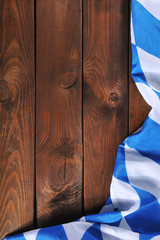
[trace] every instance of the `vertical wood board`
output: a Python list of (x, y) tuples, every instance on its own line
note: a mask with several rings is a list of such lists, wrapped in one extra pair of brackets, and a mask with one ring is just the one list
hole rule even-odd
[(35, 89), (34, 80), (34, 1), (6, 0), (1, 0), (0, 3), (0, 83), (0, 173), (0, 239), (9, 233), (22, 229), (26, 230), (34, 226), (34, 211), (33, 207), (34, 201), (34, 93)]
[(124, 0), (115, 1), (111, 0), (83, 0), (83, 53), (84, 61), (83, 65), (84, 73), (83, 95), (84, 103), (83, 119), (84, 129), (84, 204), (85, 214), (92, 213), (99, 211), (109, 196), (110, 183), (113, 171), (118, 146), (127, 135), (128, 133), (128, 2)]
[(38, 226), (47, 226), (73, 220), (82, 215), (82, 163), (83, 159), (82, 144), (82, 0), (70, 0), (62, 1), (56, 0), (50, 1), (37, 0), (37, 26), (36, 41), (37, 45), (36, 58), (37, 71), (36, 78), (37, 93), (36, 116), (36, 123), (37, 127), (36, 136), (36, 158), (37, 166), (36, 170), (37, 192), (37, 220)]

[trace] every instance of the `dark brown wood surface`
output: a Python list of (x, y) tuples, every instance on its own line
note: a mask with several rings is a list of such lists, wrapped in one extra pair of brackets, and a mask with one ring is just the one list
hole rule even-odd
[(84, 111), (83, 115), (84, 127), (84, 197), (84, 203), (85, 213), (91, 213), (95, 212), (101, 208), (109, 196), (109, 188), (114, 166), (116, 154), (118, 146), (127, 135), (128, 133), (128, 70), (128, 3), (124, 0), (115, 1), (111, 0), (84, 0), (84, 15), (83, 19), (84, 33), (83, 44), (84, 68)]
[(36, 129), (36, 159), (37, 169), (36, 174), (37, 202), (37, 227), (55, 224), (73, 220), (82, 215), (82, 163), (83, 159), (82, 146), (82, 0), (67, 0), (63, 1), (55, 0), (39, 0), (37, 3), (37, 55), (36, 59), (37, 67), (36, 83), (37, 88)]
[(22, 229), (26, 230), (34, 227), (34, 143), (34, 59), (34, 1), (8, 0), (1, 0), (0, 3), (0, 239), (9, 233)]
[(0, 0), (0, 151), (0, 239), (6, 234), (39, 227), (43, 227), (75, 220), (82, 215), (99, 211), (109, 196), (110, 183), (113, 172), (118, 146), (126, 137), (142, 124), (148, 114), (149, 108), (137, 90), (131, 76), (131, 51), (129, 41), (129, 1), (123, 0), (4, 0)]

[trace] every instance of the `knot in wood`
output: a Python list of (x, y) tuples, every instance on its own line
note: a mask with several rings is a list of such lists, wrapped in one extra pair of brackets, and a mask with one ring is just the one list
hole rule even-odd
[(10, 95), (10, 93), (8, 85), (6, 81), (2, 80), (0, 80), (0, 102), (2, 102), (8, 99), (9, 99)]
[(76, 72), (66, 72), (62, 77), (61, 75), (60, 82), (60, 87), (66, 89), (70, 88), (75, 85), (78, 79), (77, 74)]
[(119, 102), (120, 98), (118, 94), (116, 93), (111, 93), (108, 98), (108, 100), (109, 104), (113, 106), (114, 107), (115, 105), (116, 107)]

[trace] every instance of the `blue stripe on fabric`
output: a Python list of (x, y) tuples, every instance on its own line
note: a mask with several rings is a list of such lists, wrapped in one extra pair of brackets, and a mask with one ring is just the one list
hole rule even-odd
[(155, 233), (153, 234), (140, 234), (139, 236), (139, 240), (152, 240), (153, 238), (154, 237), (158, 235)]
[(105, 204), (105, 205), (109, 205), (112, 204), (111, 197), (109, 197)]
[(59, 239), (64, 240), (68, 240), (67, 236), (66, 235), (65, 231), (62, 225), (57, 225), (59, 226), (56, 226), (45, 228), (40, 229), (40, 230), (37, 235), (36, 240), (61, 240)]
[(141, 133), (140, 131), (139, 133), (129, 136), (127, 139), (127, 144), (130, 148), (134, 148), (137, 151), (142, 155), (146, 157), (150, 158), (158, 164), (160, 164), (160, 125), (154, 121), (149, 117), (147, 117), (142, 127)]
[(160, 100), (160, 93), (154, 89), (150, 87), (146, 80), (144, 73), (141, 67), (141, 65), (139, 59), (138, 53), (136, 45), (132, 44), (131, 45), (132, 50), (132, 54), (134, 57), (132, 59), (132, 69), (131, 73), (132, 77), (133, 78), (135, 83), (140, 82), (144, 83), (145, 84), (149, 87), (158, 95), (158, 96)]
[(122, 218), (121, 212), (117, 211), (113, 211), (115, 212), (107, 212), (95, 214), (89, 215), (85, 217), (86, 221), (88, 222), (103, 223), (110, 224), (114, 225), (113, 224), (117, 225), (118, 223)]
[(147, 82), (146, 83), (146, 79), (141, 67), (139, 59), (136, 45), (132, 44), (131, 45), (132, 50), (132, 54), (134, 57), (132, 59), (132, 69), (131, 74), (135, 82), (142, 82), (146, 84), (148, 86), (149, 86)]
[(113, 172), (114, 177), (118, 178), (118, 179), (127, 183), (130, 184), (128, 179), (127, 170), (126, 172), (125, 156), (125, 144), (126, 140), (121, 143), (123, 144), (120, 144), (118, 150), (117, 154), (116, 161), (114, 169), (114, 174)]
[(103, 240), (101, 232), (100, 227), (101, 224), (97, 224), (97, 223), (93, 225), (85, 232), (85, 233), (82, 238), (82, 240), (98, 240), (96, 239), (100, 240)]
[(132, 0), (131, 6), (132, 10), (132, 14), (134, 33), (136, 45), (143, 49), (149, 53), (159, 58), (160, 58), (160, 50), (159, 52), (160, 46), (160, 21), (156, 18), (148, 11), (136, 0)]
[(122, 219), (118, 221), (110, 224), (109, 222), (108, 225), (112, 226), (119, 227), (120, 224)]
[(125, 217), (129, 225), (133, 231), (136, 231), (140, 233), (146, 233), (150, 234), (154, 233), (159, 232), (160, 228), (160, 205), (155, 197), (151, 194), (146, 191), (140, 189), (132, 186), (135, 189), (139, 196), (141, 201), (140, 206), (140, 208), (136, 211), (132, 213)]

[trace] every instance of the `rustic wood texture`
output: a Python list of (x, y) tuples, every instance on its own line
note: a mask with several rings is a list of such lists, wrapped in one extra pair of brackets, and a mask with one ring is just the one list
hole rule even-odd
[(83, 36), (84, 80), (83, 96), (84, 100), (84, 109), (83, 113), (84, 129), (84, 204), (85, 214), (92, 213), (99, 211), (109, 196), (109, 190), (111, 178), (113, 171), (118, 146), (127, 135), (128, 133), (128, 2), (124, 0), (115, 1), (111, 0), (83, 0)]
[(34, 89), (34, 1), (20, 0), (1, 0), (0, 3), (0, 240), (9, 233), (22, 229), (26, 230), (34, 226), (33, 212), (34, 196)]
[[(127, 136), (141, 126), (151, 108), (145, 102), (138, 91), (131, 77), (131, 54), (129, 34), (129, 1), (123, 0), (27, 0), (0, 0), (0, 27), (1, 31), (0, 46), (0, 181), (0, 238), (9, 233), (40, 227), (49, 226), (74, 220), (84, 214), (95, 213), (103, 206), (109, 195), (110, 182), (113, 172), (118, 146)], [(36, 103), (35, 98), (35, 67), (36, 69)], [(36, 46), (33, 45), (36, 39)], [(34, 58), (36, 53), (36, 62)]]
[(36, 150), (37, 176), (36, 180), (37, 184), (37, 226), (47, 226), (73, 220), (82, 215), (82, 163), (83, 159), (82, 150), (82, 0), (45, 0), (37, 0), (37, 41), (36, 39), (37, 46), (37, 70), (36, 79), (37, 85), (36, 130)]

